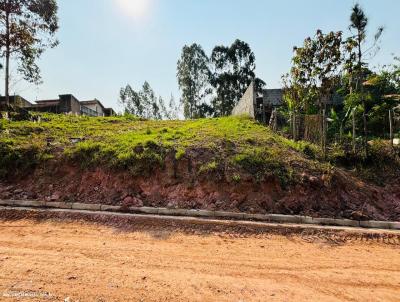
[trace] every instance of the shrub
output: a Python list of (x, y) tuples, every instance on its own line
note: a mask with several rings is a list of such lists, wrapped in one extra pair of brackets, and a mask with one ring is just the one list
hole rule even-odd
[(282, 183), (286, 183), (288, 176), (288, 172), (285, 165), (277, 155), (262, 148), (257, 148), (244, 151), (244, 152), (239, 154), (234, 157), (234, 162), (247, 172), (254, 176), (259, 181), (263, 180), (266, 175), (273, 175), (279, 178)]
[(241, 180), (241, 176), (239, 174), (235, 174), (232, 176), (232, 180), (237, 183), (239, 183)]
[(0, 178), (4, 178), (8, 177), (11, 173), (23, 171), (24, 173), (28, 173), (37, 163), (46, 158), (45, 156), (42, 156), (38, 147), (34, 145), (26, 147), (18, 147), (11, 141), (6, 142), (0, 142)]
[(202, 174), (206, 174), (217, 170), (218, 169), (218, 165), (216, 161), (212, 161), (212, 162), (207, 163), (201, 166), (199, 170), (199, 173)]
[(175, 159), (178, 160), (179, 160), (185, 156), (186, 152), (186, 150), (182, 148), (181, 148), (177, 150), (175, 154)]

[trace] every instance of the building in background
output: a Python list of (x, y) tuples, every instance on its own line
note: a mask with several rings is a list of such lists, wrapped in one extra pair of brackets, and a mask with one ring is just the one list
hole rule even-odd
[(105, 108), (105, 116), (115, 116), (118, 114), (112, 109), (114, 108)]
[[(271, 120), (272, 113), (278, 108), (284, 105), (284, 93), (283, 89), (263, 89), (262, 92), (257, 92), (255, 88), (254, 82), (252, 82), (238, 103), (233, 110), (232, 115), (241, 115), (245, 114), (250, 116), (255, 119), (265, 124), (269, 124)], [(330, 107), (342, 106), (344, 102), (344, 98), (337, 93), (335, 93), (325, 100), (325, 104)]]
[(268, 123), (274, 110), (275, 109), (283, 105), (283, 89), (263, 89), (261, 93), (256, 91), (254, 81), (249, 86), (244, 94), (238, 103), (233, 110), (232, 115), (248, 115), (257, 120), (264, 123)]
[[(28, 101), (22, 97), (18, 95), (13, 95), (15, 96), (10, 96), (9, 99), (10, 105), (15, 107), (24, 108), (32, 106), (32, 103)], [(6, 105), (6, 98), (5, 96), (1, 96), (0, 99), (0, 107), (2, 107)]]
[(94, 111), (96, 115), (94, 116), (105, 116), (105, 109), (106, 109), (99, 100), (95, 99), (93, 100), (84, 101), (80, 102), (85, 111), (85, 109), (89, 109), (90, 111), (91, 112), (87, 115), (91, 114), (94, 114)]
[[(100, 101), (96, 99), (88, 101), (80, 101), (75, 97), (71, 94), (67, 94), (63, 95), (59, 95), (58, 99), (43, 100), (39, 100), (35, 102), (35, 104), (28, 101), (20, 96), (10, 96), (10, 104), (16, 107), (23, 108), (30, 111), (39, 112), (46, 112), (58, 114), (71, 114), (89, 116), (95, 117), (106, 116), (111, 116), (116, 115), (115, 111), (111, 108), (105, 108)], [(0, 97), (0, 105), (5, 105), (5, 97)]]
[[(67, 113), (79, 115), (88, 115), (90, 114), (82, 114), (82, 110), (81, 105), (78, 99), (77, 99), (72, 95), (66, 94), (68, 95), (60, 95), (58, 99), (43, 100), (39, 100), (33, 105), (28, 109), (31, 111), (42, 112), (57, 113), (55, 114), (63, 113)], [(90, 116), (95, 116), (92, 113)]]

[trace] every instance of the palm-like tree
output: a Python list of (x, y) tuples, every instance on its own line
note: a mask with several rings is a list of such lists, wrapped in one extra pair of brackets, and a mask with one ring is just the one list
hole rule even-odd
[(350, 28), (357, 30), (356, 37), (355, 37), (357, 42), (358, 52), (358, 68), (361, 69), (362, 61), (362, 54), (361, 47), (363, 42), (364, 42), (366, 35), (366, 28), (368, 24), (368, 19), (359, 4), (356, 4), (352, 9), (352, 13), (350, 17), (351, 25), (350, 23)]
[(358, 3), (352, 8), (352, 13), (350, 17), (350, 29), (355, 29), (356, 31), (355, 39), (357, 44), (358, 53), (356, 71), (357, 69), (357, 82), (356, 87), (360, 90), (362, 98), (363, 112), (363, 117), (364, 139), (364, 146), (365, 154), (368, 155), (367, 134), (367, 129), (366, 108), (365, 99), (363, 95), (363, 74), (362, 49), (362, 45), (366, 37), (366, 30), (368, 23), (368, 19), (363, 10)]

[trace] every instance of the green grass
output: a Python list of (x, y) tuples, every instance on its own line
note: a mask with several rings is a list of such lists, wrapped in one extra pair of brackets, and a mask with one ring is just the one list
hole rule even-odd
[(201, 166), (198, 173), (203, 174), (211, 173), (217, 170), (218, 168), (218, 163), (215, 161), (211, 161), (213, 162), (206, 163)]
[(28, 121), (12, 122), (0, 119), (0, 143), (1, 169), (0, 176), (5, 176), (13, 170), (24, 169), (48, 160), (67, 160), (81, 164), (85, 168), (101, 165), (114, 169), (128, 170), (134, 175), (146, 173), (155, 168), (164, 166), (166, 155), (172, 152), (178, 161), (187, 156), (188, 150), (203, 148), (215, 156), (200, 166), (198, 173), (211, 173), (218, 168), (220, 160), (226, 162), (233, 169), (243, 170), (261, 180), (268, 175), (275, 175), (285, 182), (289, 181), (294, 173), (290, 163), (295, 161), (298, 165), (319, 170), (326, 169), (326, 165), (313, 160), (318, 152), (317, 147), (306, 143), (295, 143), (280, 136), (247, 117), (230, 117), (184, 121), (158, 121), (140, 120), (132, 116), (98, 118), (45, 114), (40, 114), (41, 122), (37, 123)]

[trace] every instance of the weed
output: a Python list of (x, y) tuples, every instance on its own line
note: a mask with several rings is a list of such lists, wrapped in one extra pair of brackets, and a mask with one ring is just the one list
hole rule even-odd
[(218, 167), (218, 165), (216, 161), (213, 161), (202, 165), (199, 170), (199, 174), (207, 174), (211, 172), (216, 171)]
[(232, 177), (232, 181), (234, 181), (236, 183), (240, 183), (241, 180), (241, 176), (238, 174), (234, 174)]

